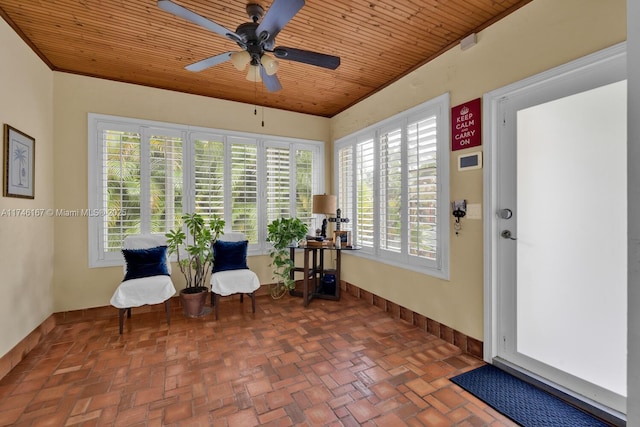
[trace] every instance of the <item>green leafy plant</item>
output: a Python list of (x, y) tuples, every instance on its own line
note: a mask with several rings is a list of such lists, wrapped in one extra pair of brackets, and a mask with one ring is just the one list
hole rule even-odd
[(189, 235), (185, 234), (182, 229), (172, 230), (166, 233), (169, 254), (176, 253), (178, 265), (186, 280), (186, 288), (193, 289), (207, 287), (207, 277), (211, 269), (213, 260), (212, 245), (223, 232), (225, 224), (224, 220), (215, 215), (207, 224), (200, 214), (183, 214), (182, 219), (187, 229)]
[[(268, 226), (267, 240), (273, 245), (269, 253), (272, 261), (270, 265), (273, 268), (274, 276), (282, 286), (285, 291), (295, 288), (295, 282), (290, 276), (290, 272), (294, 268), (294, 264), (289, 255), (290, 245), (295, 244), (306, 236), (308, 229), (307, 225), (297, 218), (280, 218), (271, 222)], [(275, 296), (272, 291), (272, 296)]]

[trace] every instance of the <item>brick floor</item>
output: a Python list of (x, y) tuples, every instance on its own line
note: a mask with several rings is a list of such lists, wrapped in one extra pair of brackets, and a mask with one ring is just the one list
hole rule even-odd
[(171, 326), (166, 325), (162, 304), (155, 309), (133, 309), (132, 318), (126, 320), (124, 335), (119, 335), (116, 308), (111, 318), (91, 321), (80, 319), (56, 326), (0, 383), (0, 426), (296, 426), (512, 426), (516, 425), (452, 383), (447, 379), (481, 365), (482, 361), (424, 330), (391, 316), (380, 308), (347, 294), (339, 301), (315, 300), (305, 309), (300, 299), (289, 296), (274, 301), (268, 296), (258, 296), (256, 314), (251, 313), (250, 299), (241, 304), (238, 297), (222, 298), (219, 322), (210, 315), (197, 319), (184, 319), (178, 307), (173, 307)]

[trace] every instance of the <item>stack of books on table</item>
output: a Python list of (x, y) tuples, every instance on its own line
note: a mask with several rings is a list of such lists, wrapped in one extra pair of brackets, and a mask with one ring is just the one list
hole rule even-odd
[(308, 247), (333, 247), (333, 239), (326, 239), (320, 240), (311, 238), (307, 238), (306, 245)]

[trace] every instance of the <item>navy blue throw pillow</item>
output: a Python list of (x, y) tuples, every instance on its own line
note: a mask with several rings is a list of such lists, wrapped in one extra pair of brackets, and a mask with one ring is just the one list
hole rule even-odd
[(213, 246), (213, 253), (214, 259), (213, 272), (243, 269), (248, 269), (246, 261), (248, 241), (236, 241), (234, 242), (217, 240)]
[(127, 266), (127, 271), (124, 280), (128, 280), (161, 275), (169, 275), (166, 262), (167, 246), (159, 246), (147, 249), (124, 249), (122, 250)]

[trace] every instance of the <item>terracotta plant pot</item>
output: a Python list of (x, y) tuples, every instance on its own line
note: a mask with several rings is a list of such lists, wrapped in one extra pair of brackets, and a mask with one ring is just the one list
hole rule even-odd
[(201, 317), (210, 313), (212, 311), (206, 307), (206, 300), (208, 293), (208, 288), (204, 287), (198, 287), (194, 288), (185, 288), (180, 291), (180, 299), (183, 310), (183, 314), (187, 317), (194, 318)]

